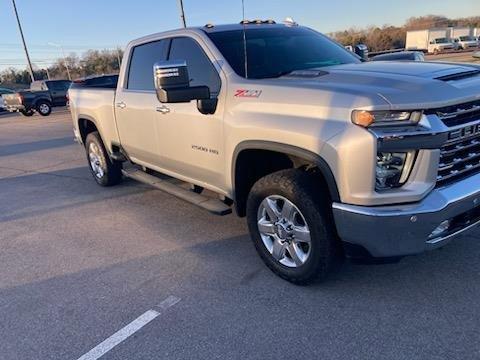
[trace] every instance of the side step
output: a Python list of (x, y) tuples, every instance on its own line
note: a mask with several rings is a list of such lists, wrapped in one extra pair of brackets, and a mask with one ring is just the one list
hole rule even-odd
[(135, 169), (126, 169), (122, 170), (123, 175), (138, 181), (152, 186), (200, 207), (214, 214), (223, 216), (231, 213), (232, 209), (220, 200), (214, 199), (185, 189), (168, 181), (149, 174), (141, 170)]

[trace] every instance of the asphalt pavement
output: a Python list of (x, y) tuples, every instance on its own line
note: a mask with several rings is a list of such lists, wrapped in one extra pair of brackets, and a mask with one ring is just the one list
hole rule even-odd
[(233, 215), (217, 217), (169, 195), (130, 180), (110, 189), (97, 186), (89, 173), (83, 149), (73, 142), (70, 114), (62, 108), (48, 117), (0, 116), (0, 359), (104, 359), (457, 359), (480, 359), (480, 231), (465, 235), (443, 249), (404, 259), (398, 264), (362, 265), (347, 263), (326, 282), (306, 287), (294, 286), (273, 275), (262, 263), (248, 237), (245, 221)]

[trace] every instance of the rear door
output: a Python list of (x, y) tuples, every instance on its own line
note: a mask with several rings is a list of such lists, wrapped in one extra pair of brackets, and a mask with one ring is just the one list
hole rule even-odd
[(47, 86), (54, 105), (59, 106), (65, 105), (67, 101), (66, 98), (67, 91), (69, 87), (70, 83), (66, 81), (47, 81), (46, 84)]
[(127, 73), (127, 77), (122, 87), (117, 88), (115, 103), (115, 113), (121, 144), (131, 158), (142, 165), (158, 165), (159, 161), (158, 157), (159, 151), (157, 133), (157, 113), (156, 109), (159, 105), (155, 91), (153, 75), (153, 63), (166, 59), (170, 40), (158, 40), (138, 45), (132, 48)]

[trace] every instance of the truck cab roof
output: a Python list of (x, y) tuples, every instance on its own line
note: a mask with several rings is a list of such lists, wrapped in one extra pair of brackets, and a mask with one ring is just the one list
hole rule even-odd
[(279, 28), (294, 27), (299, 26), (295, 23), (277, 23), (272, 20), (252, 20), (254, 21), (245, 20), (247, 21), (234, 24), (223, 24), (217, 25), (211, 24), (207, 24), (203, 26), (196, 26), (183, 28), (179, 28), (162, 32), (152, 34), (148, 35), (132, 40), (130, 44), (136, 43), (144, 41), (149, 38), (153, 37), (157, 37), (161, 34), (178, 35), (189, 31), (198, 32), (202, 32), (207, 34), (240, 30), (246, 29), (247, 31), (254, 28)]

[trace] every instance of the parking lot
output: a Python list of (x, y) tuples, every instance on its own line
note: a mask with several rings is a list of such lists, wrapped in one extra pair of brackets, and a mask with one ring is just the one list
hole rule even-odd
[(102, 359), (467, 359), (480, 358), (480, 231), (465, 235), (443, 249), (403, 260), (398, 264), (372, 265), (347, 263), (327, 282), (307, 287), (294, 286), (273, 275), (262, 263), (248, 237), (245, 221), (234, 216), (217, 217), (171, 196), (129, 180), (116, 187), (102, 189), (91, 179), (83, 150), (73, 139), (70, 114), (62, 108), (48, 117), (11, 115), (0, 115), (0, 359), (94, 359), (103, 354)]

